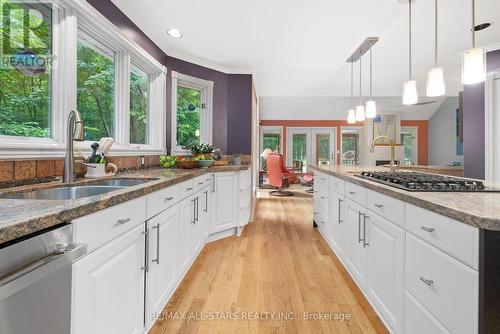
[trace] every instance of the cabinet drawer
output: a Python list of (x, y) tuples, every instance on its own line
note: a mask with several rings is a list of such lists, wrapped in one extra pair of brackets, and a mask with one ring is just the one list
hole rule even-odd
[(147, 219), (148, 219), (156, 215), (170, 207), (180, 201), (180, 189), (179, 185), (174, 185), (169, 187), (162, 189), (152, 193), (147, 196)]
[(314, 180), (315, 186), (323, 187), (327, 188), (328, 186), (328, 178), (326, 174), (316, 170), (314, 172)]
[(194, 179), (188, 181), (186, 181), (179, 184), (180, 194), (180, 198), (181, 200), (189, 196), (195, 192), (194, 181)]
[(389, 220), (393, 223), (399, 226), (403, 226), (405, 204), (401, 201), (379, 193), (370, 190), (366, 190), (366, 203), (368, 209)]
[(329, 195), (328, 188), (318, 188), (320, 189), (315, 188), (314, 193), (314, 199), (315, 205), (317, 204), (321, 209), (327, 212), (328, 212), (328, 201)]
[(362, 187), (349, 182), (345, 182), (345, 192), (344, 190), (345, 197), (350, 199), (364, 206), (365, 206), (366, 198), (366, 189)]
[(333, 176), (329, 176), (328, 180), (329, 188), (337, 192), (338, 193), (343, 194), (344, 192), (344, 181), (338, 178)]
[(478, 301), (479, 277), (478, 272), (472, 269), (423, 241), (407, 233), (406, 240), (405, 289), (435, 317), (451, 333), (477, 333), (478, 323)]
[(251, 187), (251, 169), (246, 169), (248, 170), (242, 171), (240, 172), (239, 177), (239, 189), (245, 189)]
[(144, 196), (120, 204), (94, 213), (74, 220), (72, 221), (74, 230), (74, 242), (87, 244), (87, 249), (91, 251), (116, 238), (138, 225), (145, 222), (146, 210), (146, 197)]
[(406, 204), (406, 230), (412, 233), (427, 242), (462, 261), (473, 268), (477, 270), (479, 258), (479, 229), (424, 209), (412, 205)]
[(322, 230), (324, 232), (327, 225), (327, 223), (328, 217), (325, 211), (321, 208), (320, 208), (315, 212), (317, 212), (315, 215), (315, 221), (318, 226), (318, 228)]

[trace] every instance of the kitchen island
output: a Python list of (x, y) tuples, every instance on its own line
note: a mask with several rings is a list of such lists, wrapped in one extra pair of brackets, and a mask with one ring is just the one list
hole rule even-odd
[(499, 283), (499, 269), (500, 248), (497, 241), (500, 237), (500, 193), (490, 192), (411, 192), (355, 176), (363, 171), (387, 170), (379, 167), (313, 166), (315, 173), (314, 224), (340, 260), (390, 331), (394, 333), (494, 333), (500, 328), (500, 320), (497, 312)]

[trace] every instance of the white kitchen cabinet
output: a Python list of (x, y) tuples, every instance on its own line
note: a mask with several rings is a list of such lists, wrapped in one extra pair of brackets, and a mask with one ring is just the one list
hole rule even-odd
[(368, 210), (366, 218), (366, 240), (365, 244), (366, 254), (366, 293), (376, 309), (380, 314), (386, 324), (391, 328), (393, 333), (402, 333), (403, 292), (404, 250), (404, 230), (385, 219)]
[(179, 273), (182, 277), (190, 266), (198, 240), (198, 236), (196, 226), (196, 195), (193, 195), (180, 202), (179, 207), (179, 225), (178, 230), (179, 252), (178, 259)]
[(215, 181), (212, 187), (214, 194), (215, 207), (214, 210), (210, 233), (212, 234), (228, 230), (237, 226), (238, 224), (238, 173), (234, 172), (225, 172), (221, 173), (215, 173)]
[(344, 217), (344, 201), (343, 196), (334, 191), (330, 191), (330, 197), (329, 195), (330, 203), (330, 213), (329, 217), (331, 234), (330, 243), (336, 252), (337, 256), (342, 257), (346, 241), (346, 232), (347, 226)]
[(345, 238), (346, 243), (344, 256), (344, 260), (347, 268), (353, 278), (362, 289), (364, 289), (366, 280), (366, 253), (362, 241), (363, 236), (362, 225), (363, 215), (365, 211), (363, 207), (349, 199), (345, 199), (345, 208), (346, 240)]
[(176, 285), (178, 278), (178, 247), (179, 207), (176, 205), (163, 212), (152, 219), (148, 221), (149, 238), (149, 244), (147, 284), (147, 302), (146, 323), (149, 324), (155, 319), (155, 314), (159, 314), (162, 310), (168, 299), (171, 295)]
[[(123, 334), (144, 333), (144, 285), (145, 279), (144, 275), (145, 259), (145, 229), (144, 224), (133, 229), (111, 242), (76, 262), (73, 266), (72, 299), (72, 334), (93, 334), (110, 333)], [(42, 307), (50, 307), (50, 304), (39, 306)]]

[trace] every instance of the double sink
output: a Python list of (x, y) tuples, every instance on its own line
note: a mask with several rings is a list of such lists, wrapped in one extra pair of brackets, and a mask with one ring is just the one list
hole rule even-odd
[(157, 179), (131, 178), (123, 178), (119, 179), (109, 179), (96, 181), (88, 184), (80, 185), (64, 186), (48, 189), (31, 191), (29, 192), (11, 193), (0, 196), (1, 198), (10, 199), (44, 200), (64, 200), (79, 199), (99, 195), (128, 187), (135, 186), (152, 181)]

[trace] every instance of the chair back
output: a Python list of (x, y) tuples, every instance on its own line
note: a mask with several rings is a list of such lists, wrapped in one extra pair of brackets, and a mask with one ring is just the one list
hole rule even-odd
[(285, 171), (283, 159), (282, 155), (273, 153), (268, 155), (267, 159), (268, 177), (268, 181), (270, 185), (276, 187), (281, 188), (285, 186), (283, 175), (284, 171)]

